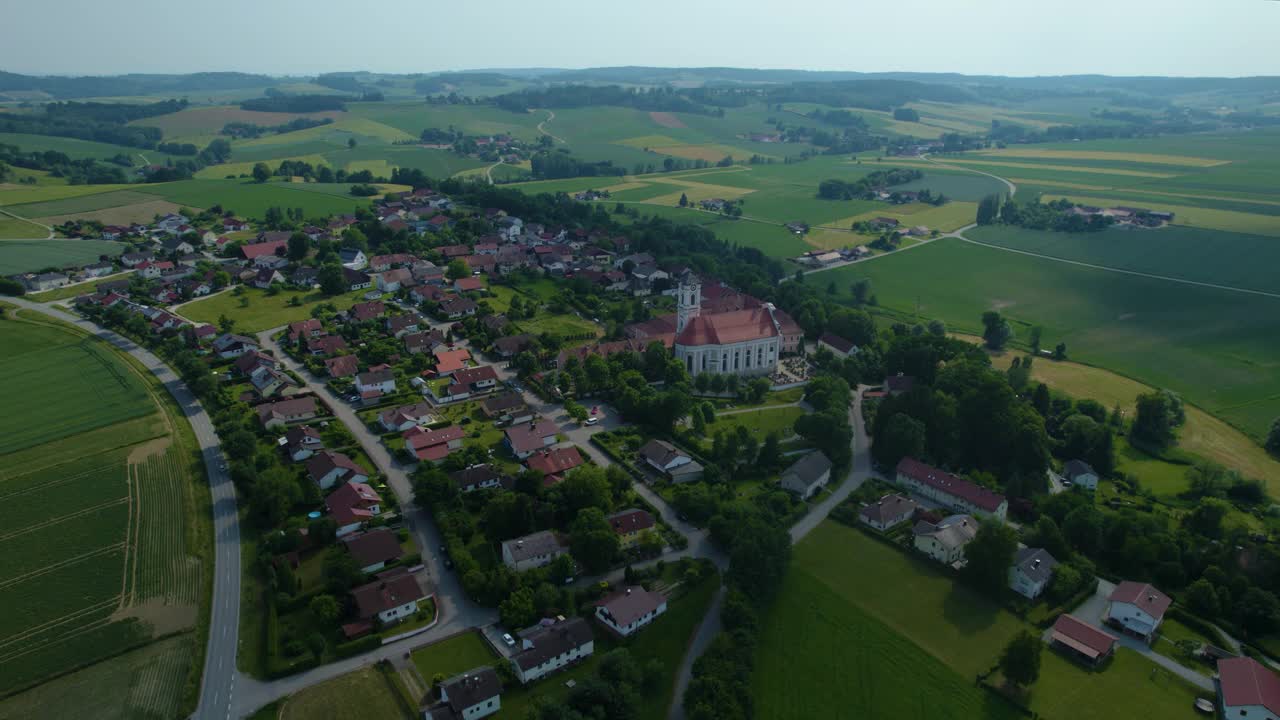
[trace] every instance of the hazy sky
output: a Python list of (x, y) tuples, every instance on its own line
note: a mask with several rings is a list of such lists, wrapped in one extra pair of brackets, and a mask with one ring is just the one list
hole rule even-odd
[(343, 70), (402, 72), (508, 67), (590, 67), (623, 65), (756, 67), (872, 71), (910, 70), (1022, 76), (1083, 73), (1122, 75), (1280, 75), (1275, 35), (1280, 25), (1280, 3), (1273, 0), (1077, 0), (1067, 3), (1024, 0), (657, 0), (606, 2), (547, 0), (402, 0), (395, 2), (301, 0), (8, 0), (0, 13), (0, 70), (36, 74), (102, 74), (228, 70), (300, 75)]

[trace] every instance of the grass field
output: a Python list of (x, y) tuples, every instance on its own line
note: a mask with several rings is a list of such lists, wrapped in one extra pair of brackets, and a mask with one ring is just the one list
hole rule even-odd
[(1171, 720), (1200, 718), (1193, 705), (1198, 695), (1193, 688), (1174, 678), (1131, 650), (1120, 648), (1108, 667), (1101, 673), (1091, 673), (1050, 651), (1043, 652), (1040, 678), (1031, 690), (1031, 709), (1048, 720), (1106, 720), (1123, 717), (1167, 718)]
[[(253, 288), (244, 288), (244, 295), (238, 296), (229, 291), (183, 305), (178, 309), (178, 313), (194, 322), (205, 323), (217, 323), (219, 317), (224, 315), (235, 320), (235, 332), (254, 333), (284, 325), (290, 322), (309, 318), (312, 308), (323, 303), (332, 303), (339, 309), (345, 309), (360, 301), (366, 290), (327, 298), (318, 292), (309, 291), (285, 290), (272, 297), (264, 291)], [(293, 307), (290, 303), (296, 296), (301, 304)], [(245, 298), (249, 304), (241, 305)]]
[(0, 240), (17, 239), (43, 238), (47, 236), (49, 231), (45, 227), (24, 220), (7, 215), (0, 215)]
[(412, 659), (422, 677), (429, 683), (436, 674), (442, 674), (447, 678), (484, 665), (494, 665), (498, 659), (488, 644), (475, 632), (466, 632), (424, 647), (413, 652)]
[(1174, 389), (1193, 403), (1239, 427), (1256, 440), (1265, 435), (1273, 418), (1280, 414), (1280, 331), (1280, 300), (1265, 297), (1119, 274), (1005, 252), (952, 239), (943, 239), (916, 249), (814, 275), (814, 281), (847, 289), (855, 278), (870, 277), (882, 308), (909, 317), (940, 318), (954, 330), (976, 332), (982, 311), (996, 308), (1015, 321), (1015, 332), (1025, 334), (1029, 325), (1043, 325), (1045, 346), (1066, 342), (1070, 356), (1155, 386)]
[(782, 440), (794, 434), (793, 427), (796, 420), (806, 412), (800, 407), (773, 407), (750, 412), (733, 412), (717, 415), (716, 422), (708, 427), (708, 434), (711, 435), (722, 431), (729, 432), (736, 432), (737, 427), (745, 427), (761, 442), (771, 432), (777, 432)]
[(35, 218), (69, 215), (161, 200), (161, 196), (137, 189), (112, 191), (10, 206), (5, 209), (22, 217)]
[(1209, 167), (1226, 164), (1230, 161), (1211, 158), (1132, 152), (1049, 150), (1028, 148), (983, 151), (975, 154), (986, 156), (1021, 158), (1079, 160), (1098, 160), (1195, 167)]
[(14, 205), (42, 202), (129, 189), (132, 185), (38, 185), (34, 186), (14, 185), (1, 185), (0, 190), (0, 206), (10, 208)]
[[(1155, 203), (1151, 209), (1176, 213), (1175, 227), (1201, 228), (1234, 233), (1250, 233), (1280, 238), (1280, 221), (1273, 215), (1192, 206), (1183, 204), (1175, 204), (1172, 198), (1169, 202)], [(1076, 203), (1105, 206), (1120, 204), (1115, 199), (1071, 194), (1067, 195), (1044, 195), (1045, 202), (1065, 197)]]
[(367, 667), (303, 690), (285, 701), (279, 712), (280, 720), (317, 720), (329, 718), (335, 719), (357, 717), (373, 720), (411, 720), (414, 716), (406, 712), (395, 698), (395, 691), (387, 676), (374, 667)]
[(562, 337), (585, 334), (601, 335), (603, 331), (599, 326), (589, 320), (570, 314), (553, 315), (543, 312), (530, 319), (522, 319), (517, 323), (522, 332), (538, 335), (545, 333)]
[[(194, 701), (203, 636), (189, 631), (203, 627), (198, 610), (207, 603), (211, 531), (207, 489), (195, 483), (201, 469), (195, 457), (195, 439), (180, 410), (152, 376), (102, 343), (59, 323), (23, 313), (0, 324), (0, 358), (27, 378), (18, 401), (28, 408), (23, 428), (10, 415), (0, 462), (0, 495), (11, 509), (0, 514), (0, 604), (13, 610), (0, 623), (0, 694), (34, 685), (51, 676), (91, 665), (76, 675), (86, 682), (63, 687), (62, 693), (127, 717), (180, 714)], [(175, 635), (182, 642), (115, 656), (158, 637)], [(103, 690), (104, 679), (136, 678)]]

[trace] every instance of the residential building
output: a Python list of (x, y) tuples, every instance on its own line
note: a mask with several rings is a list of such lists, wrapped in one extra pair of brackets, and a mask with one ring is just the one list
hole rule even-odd
[(912, 518), (919, 506), (912, 500), (899, 494), (893, 493), (884, 496), (875, 502), (862, 508), (859, 513), (859, 521), (882, 532)]
[(1008, 583), (1010, 588), (1024, 597), (1034, 600), (1041, 595), (1052, 579), (1054, 570), (1058, 563), (1045, 549), (1023, 547), (1016, 550), (1013, 562), (1008, 571)]
[(418, 332), (421, 323), (423, 319), (415, 313), (407, 313), (388, 317), (385, 321), (385, 325), (388, 332), (394, 337), (398, 339), (406, 335)]
[(498, 380), (495, 370), (492, 366), (483, 366), (475, 368), (466, 368), (457, 370), (453, 374), (454, 381), (466, 387), (473, 392), (490, 392), (496, 388)]
[(356, 303), (347, 311), (347, 319), (352, 322), (360, 323), (367, 322), (374, 320), (381, 316), (386, 310), (386, 306), (382, 301), (374, 301)]
[(519, 334), (517, 335), (501, 337), (493, 341), (493, 350), (500, 357), (504, 359), (509, 359), (531, 347), (533, 338), (530, 334)]
[(371, 289), (373, 282), (371, 276), (361, 271), (352, 269), (344, 266), (342, 270), (344, 281), (350, 291), (356, 291), (364, 289)]
[(363, 270), (368, 264), (367, 258), (361, 249), (355, 248), (344, 247), (339, 250), (339, 258), (343, 267), (356, 271)]
[(340, 485), (325, 498), (325, 505), (337, 526), (336, 537), (343, 537), (361, 528), (364, 524), (380, 513), (381, 497), (373, 488), (364, 482), (349, 481)]
[(322, 335), (318, 337), (307, 337), (304, 341), (307, 350), (309, 354), (315, 357), (321, 357), (332, 356), (349, 349), (345, 340), (340, 335)]
[(886, 392), (892, 396), (897, 396), (910, 391), (914, 386), (914, 377), (900, 373), (886, 378), (884, 384)]
[(964, 564), (964, 547), (976, 536), (979, 525), (977, 520), (968, 515), (952, 515), (935, 524), (924, 520), (918, 521), (913, 529), (915, 548), (933, 559), (946, 565), (957, 567)]
[(434, 349), (433, 353), (436, 359), (435, 368), (435, 375), (442, 377), (449, 376), (466, 367), (470, 358), (470, 352), (465, 349), (447, 349), (442, 347)]
[(1007, 514), (1008, 503), (1003, 495), (909, 457), (903, 457), (896, 469), (896, 482), (900, 486), (959, 512), (972, 514), (981, 517), (993, 517), (1003, 522)]
[(1249, 656), (1220, 659), (1217, 663), (1219, 679), (1218, 685), (1223, 718), (1251, 720), (1280, 720), (1280, 677)]
[(521, 537), (504, 541), (502, 545), (502, 558), (505, 565), (518, 572), (545, 566), (568, 552), (567, 548), (555, 534), (549, 531), (540, 531)]
[(511, 657), (512, 668), (518, 680), (524, 685), (591, 656), (594, 651), (594, 637), (588, 622), (581, 618), (575, 617), (567, 620), (541, 624), (537, 627), (521, 632), (521, 650)]
[(465, 297), (457, 296), (446, 300), (440, 304), (441, 313), (448, 319), (455, 320), (474, 315), (479, 307), (476, 303)]
[(1149, 584), (1125, 580), (1117, 585), (1109, 598), (1104, 618), (1107, 623), (1150, 642), (1159, 628), (1172, 601), (1169, 597)]
[(369, 476), (367, 471), (357, 464), (346, 455), (326, 450), (320, 450), (307, 460), (305, 465), (309, 478), (319, 486), (321, 490), (328, 490), (339, 482), (350, 482), (367, 483)]
[(450, 479), (456, 484), (459, 492), (466, 493), (489, 489), (495, 489), (504, 487), (510, 489), (513, 485), (512, 479), (490, 463), (472, 466), (449, 474)]
[(251, 351), (257, 351), (259, 347), (254, 339), (244, 336), (227, 333), (215, 338), (212, 344), (214, 352), (222, 359), (232, 359)]
[(657, 439), (652, 439), (639, 449), (638, 457), (655, 470), (665, 475), (669, 475), (675, 469), (693, 462), (692, 458), (669, 442)]
[(324, 361), (326, 369), (330, 377), (338, 378), (354, 376), (359, 372), (359, 361), (357, 357), (353, 355), (347, 355), (327, 359)]
[(382, 411), (379, 415), (379, 421), (383, 428), (388, 432), (406, 431), (414, 427), (429, 424), (434, 420), (430, 405), (425, 402), (400, 406)]
[(782, 488), (796, 494), (803, 500), (811, 498), (829, 482), (832, 466), (831, 461), (820, 451), (814, 451), (805, 455), (783, 472), (780, 483)]
[(521, 393), (508, 392), (491, 396), (481, 402), (481, 409), (487, 418), (499, 420), (509, 424), (526, 423), (532, 421), (533, 415)]
[(385, 568), (386, 564), (398, 560), (404, 554), (395, 532), (384, 528), (378, 528), (366, 532), (348, 536), (343, 539), (344, 547), (356, 561), (357, 566), (366, 574), (373, 573)]
[(49, 290), (65, 286), (70, 283), (68, 276), (62, 273), (56, 272), (48, 272), (50, 273), (31, 274), (23, 277), (23, 282), (27, 289), (33, 292), (37, 292)]
[(293, 462), (300, 462), (309, 458), (316, 452), (324, 448), (323, 441), (318, 430), (309, 426), (296, 426), (289, 429), (284, 436), (284, 442), (285, 451)]
[(359, 619), (371, 622), (375, 617), (385, 625), (391, 625), (411, 616), (417, 612), (419, 603), (425, 595), (413, 575), (406, 572), (393, 574), (389, 572), (375, 581), (351, 590)]
[(391, 369), (372, 370), (356, 375), (355, 388), (363, 395), (367, 393), (387, 394), (396, 392), (396, 383), (394, 373)]
[(838, 357), (846, 358), (857, 353), (858, 349), (853, 342), (837, 335), (828, 332), (823, 334), (819, 339), (818, 346), (826, 349)]
[(527, 458), (537, 451), (555, 444), (559, 428), (549, 420), (540, 420), (526, 425), (521, 425), (510, 427), (505, 430), (505, 442), (507, 446), (516, 457), (522, 460)]
[(473, 669), (440, 683), (439, 688), (440, 696), (439, 701), (424, 711), (424, 720), (475, 720), (492, 715), (501, 709), (501, 681), (492, 667), (481, 667)]
[(1067, 462), (1064, 467), (1063, 478), (1074, 486), (1092, 490), (1096, 490), (1099, 477), (1096, 471), (1087, 463), (1081, 460), (1074, 459)]
[(438, 346), (444, 343), (444, 336), (439, 330), (433, 330), (429, 332), (420, 332), (408, 334), (403, 337), (406, 351), (411, 354), (421, 354), (433, 351)]
[(642, 586), (628, 586), (597, 602), (595, 614), (596, 620), (620, 637), (629, 637), (651, 623), (667, 611), (667, 598), (662, 593), (646, 591)]
[(313, 419), (319, 415), (319, 409), (314, 396), (302, 396), (271, 403), (266, 403), (259, 405), (254, 408), (263, 427), (269, 429), (289, 424)]
[(1049, 639), (1052, 646), (1063, 651), (1071, 657), (1078, 660), (1091, 667), (1097, 666), (1111, 656), (1117, 642), (1116, 637), (1100, 629), (1069, 614), (1065, 613), (1059, 616), (1052, 627)]
[(575, 446), (537, 450), (526, 459), (527, 468), (543, 473), (543, 481), (545, 486), (550, 486), (561, 482), (567, 472), (581, 465), (585, 462)]
[(451, 425), (445, 428), (427, 431), (415, 426), (403, 434), (406, 450), (419, 460), (424, 460), (434, 462), (440, 462), (453, 451), (462, 447), (466, 432), (459, 426)]
[(648, 512), (641, 509), (629, 509), (610, 515), (606, 518), (620, 541), (621, 549), (629, 549), (638, 545), (644, 534), (652, 530), (655, 526), (655, 518)]

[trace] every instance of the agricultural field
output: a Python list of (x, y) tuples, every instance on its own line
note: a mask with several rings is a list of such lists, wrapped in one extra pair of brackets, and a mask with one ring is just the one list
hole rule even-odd
[[(316, 306), (325, 303), (331, 303), (341, 311), (360, 301), (366, 291), (360, 291), (327, 298), (317, 291), (284, 290), (275, 295), (268, 295), (267, 291), (244, 287), (241, 293), (234, 291), (224, 292), (184, 304), (175, 309), (177, 313), (193, 322), (217, 324), (220, 317), (225, 316), (234, 320), (236, 333), (256, 333), (310, 317), (311, 310)], [(293, 305), (294, 298), (298, 300), (299, 305)]]
[(0, 240), (0, 275), (37, 271), (47, 267), (80, 266), (96, 262), (101, 254), (115, 256), (122, 253), (127, 246), (117, 242), (90, 240), (53, 239), (49, 240)]
[(222, 106), (190, 107), (175, 113), (134, 121), (130, 124), (161, 128), (166, 140), (181, 142), (184, 137), (216, 135), (226, 124), (234, 122), (248, 123), (263, 126), (278, 126), (299, 118), (340, 120), (346, 113), (335, 111), (311, 113), (286, 113), (247, 111), (233, 105)]
[(976, 332), (982, 312), (996, 308), (1014, 321), (1016, 334), (1025, 334), (1031, 325), (1042, 325), (1047, 346), (1066, 342), (1071, 356), (1087, 364), (1104, 367), (1152, 386), (1173, 389), (1192, 403), (1237, 427), (1256, 440), (1264, 436), (1280, 409), (1280, 382), (1275, 359), (1280, 356), (1280, 299), (1116, 273), (1008, 252), (946, 237), (921, 248), (820, 273), (813, 279), (847, 290), (855, 278), (871, 278), (882, 309), (905, 319), (938, 318), (955, 331)]
[(0, 214), (0, 240), (42, 238), (47, 236), (49, 231), (44, 227), (13, 216)]
[[(59, 695), (101, 705), (108, 716), (176, 715), (192, 707), (202, 649), (194, 633), (207, 592), (212, 537), (207, 496), (190, 426), (156, 379), (105, 344), (57, 322), (20, 313), (0, 325), (0, 358), (29, 381), (15, 400), (28, 410), (20, 422), (11, 414), (0, 451), (0, 494), (13, 509), (0, 513), (0, 603), (13, 610), (0, 625), (0, 694), (31, 688), (50, 676), (79, 671), (55, 682)], [(52, 692), (37, 686), (0, 704), (0, 714)], [(173, 638), (153, 647), (147, 643), (161, 636)]]
[(396, 701), (398, 691), (390, 674), (377, 667), (367, 667), (306, 689), (288, 699), (279, 710), (278, 717), (282, 720), (315, 720), (359, 717), (374, 720), (412, 720), (416, 715), (401, 702)]

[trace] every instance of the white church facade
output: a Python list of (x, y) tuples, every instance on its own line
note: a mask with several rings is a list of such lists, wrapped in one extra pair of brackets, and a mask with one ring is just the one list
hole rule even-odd
[(789, 340), (794, 334), (798, 341), (799, 330), (790, 318), (770, 304), (727, 312), (704, 313), (701, 308), (701, 283), (691, 272), (680, 277), (677, 293), (676, 335), (673, 346), (675, 357), (684, 363), (690, 375), (705, 373), (750, 376), (770, 374), (775, 370), (784, 346), (784, 339)]

